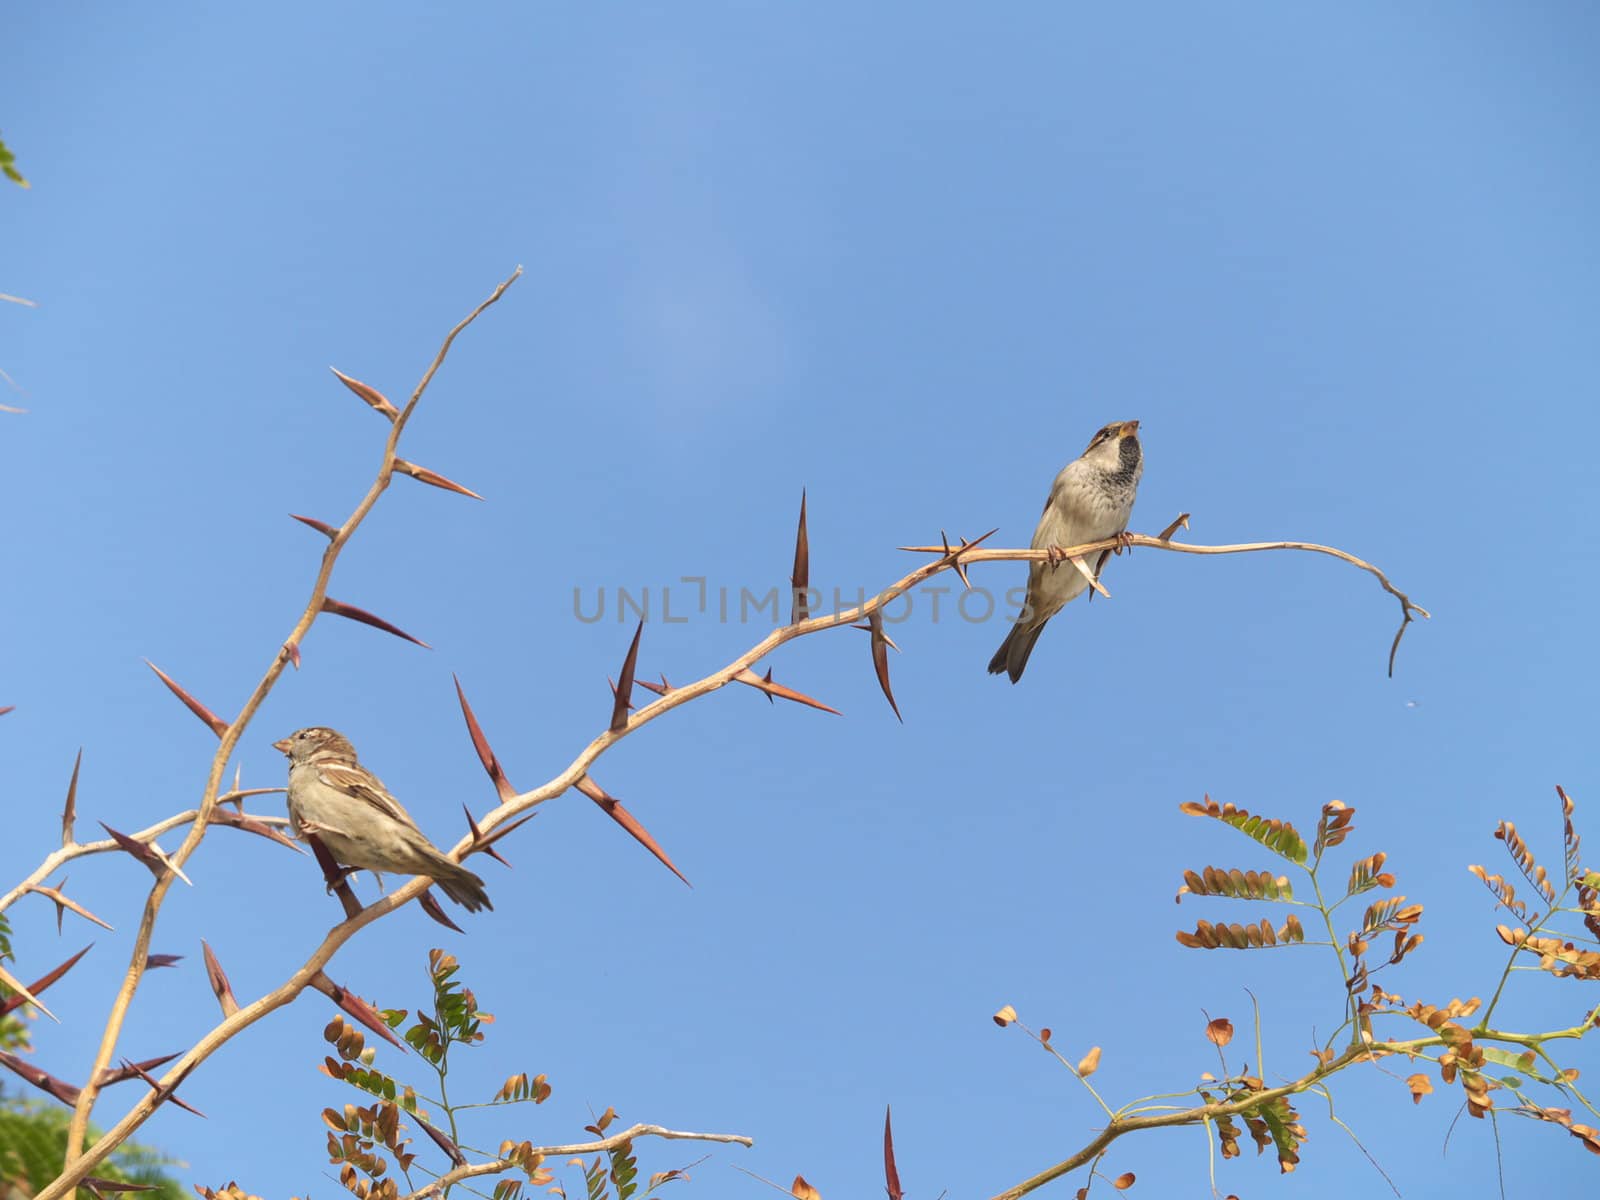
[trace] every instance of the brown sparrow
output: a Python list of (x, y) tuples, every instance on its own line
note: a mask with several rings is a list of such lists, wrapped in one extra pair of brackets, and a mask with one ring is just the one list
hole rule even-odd
[[(1126, 531), (1143, 468), (1142, 451), (1137, 435), (1139, 421), (1115, 422), (1099, 430), (1081, 457), (1066, 465), (1057, 476), (1030, 545), (1036, 550), (1068, 547), (1113, 537)], [(989, 673), (1007, 673), (1013, 683), (1018, 682), (1044, 625), (1067, 603), (1089, 588), (1087, 578), (1069, 561), (1030, 562), (1026, 602), (1013, 627), (988, 665)]]
[(411, 817), (375, 775), (359, 764), (354, 747), (343, 735), (327, 727), (306, 727), (272, 744), (290, 760), (287, 796), (288, 812), (297, 837), (314, 834), (334, 857), (351, 868), (431, 877), (452, 900), (472, 911), (492, 907), (480, 878), (443, 854), (428, 841)]

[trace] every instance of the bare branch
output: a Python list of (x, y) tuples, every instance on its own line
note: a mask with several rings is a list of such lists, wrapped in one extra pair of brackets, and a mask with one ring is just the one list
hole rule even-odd
[[(753, 1147), (753, 1139), (743, 1135), (678, 1131), (651, 1124), (638, 1124), (606, 1138), (589, 1142), (533, 1147), (527, 1154), (546, 1158), (606, 1152), (642, 1137), (655, 1137), (672, 1140), (687, 1140)], [(438, 1177), (427, 1187), (401, 1196), (398, 1200), (417, 1200), (440, 1193), (447, 1187), (464, 1179), (522, 1169), (522, 1159), (497, 1159), (492, 1161), (455, 1168)]]

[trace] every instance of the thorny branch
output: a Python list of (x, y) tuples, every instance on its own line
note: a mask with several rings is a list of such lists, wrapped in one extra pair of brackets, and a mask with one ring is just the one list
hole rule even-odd
[[(73, 841), (48, 855), (34, 871), (0, 898), (0, 912), (4, 912), (18, 899), (29, 892), (44, 894), (47, 890), (37, 885), (62, 866), (80, 857), (122, 850), (115, 840), (108, 838), (92, 842), (82, 843)], [(194, 822), (199, 810), (192, 809), (170, 816), (145, 829), (129, 835), (135, 841), (147, 843), (173, 829)], [(284, 792), (283, 788), (262, 788), (225, 793), (217, 798), (216, 804), (230, 803), (252, 795)], [(277, 829), (286, 828), (289, 823), (286, 817), (244, 814), (249, 819)]]
[[(69, 1128), (63, 1174), (45, 1192), (57, 1197), (79, 1182), (122, 1139), (102, 1138), (88, 1155), (81, 1153), (89, 1118), (99, 1091), (97, 1082), (111, 1062), (129, 1008), (143, 976), (157, 916), (176, 875), (202, 842), (218, 799), (223, 773), (240, 737), (288, 664), (297, 658), (299, 644), (324, 607), (329, 580), (341, 552), (390, 483), (398, 465), (397, 445), (410, 417), (445, 358), (456, 336), (502, 296), (521, 274), (520, 266), (491, 295), (450, 331), (404, 407), (390, 418), (392, 422), (375, 480), (349, 517), (334, 531), (325, 550), (309, 598), (293, 628), (235, 718), (221, 730), (203, 795), (183, 842), (171, 858), (172, 866), (157, 879), (147, 898), (126, 973), (111, 1008), (89, 1078), (80, 1093)], [(185, 1072), (169, 1072), (166, 1079), (175, 1083)], [(153, 1104), (159, 1093), (150, 1092), (141, 1103)]]
[[(144, 1122), (177, 1084), (236, 1034), (291, 1001), (320, 978), (330, 959), (361, 929), (419, 897), (431, 881), (414, 877), (333, 927), (296, 972), (277, 987), (227, 1015), (169, 1067), (158, 1088), (145, 1093), (92, 1147), (81, 1148), (89, 1115), (132, 998), (142, 976), (155, 919), (175, 873), (167, 869), (150, 891), (128, 972), (111, 1010), (90, 1082), (81, 1092), (69, 1135), (67, 1160), (62, 1174), (38, 1194), (37, 1200), (61, 1200)], [(952, 569), (965, 580), (965, 566), (978, 561), (1032, 561), (1061, 556), (1062, 550), (980, 549), (979, 540), (955, 546), (905, 548), (939, 555), (860, 605), (828, 614), (804, 617), (775, 630), (731, 662), (689, 685), (661, 687), (657, 699), (632, 713), (619, 703), (610, 726), (593, 739), (564, 769), (538, 788), (506, 796), (451, 852), (457, 860), (483, 847), (493, 834), (537, 806), (585, 783), (590, 766), (618, 741), (670, 711), (734, 682), (761, 682), (752, 666), (782, 645), (797, 638), (877, 618), (886, 605), (931, 578)], [(379, 394), (345, 381), (392, 423), (376, 479), (350, 516), (337, 528), (306, 520), (330, 537), (306, 607), (259, 683), (232, 722), (213, 721), (220, 739), (200, 807), (141, 833), (140, 840), (190, 821), (190, 830), (170, 861), (179, 869), (199, 846), (218, 802), (222, 772), (244, 730), (287, 665), (298, 660), (298, 646), (317, 616), (327, 609), (327, 586), (338, 555), (398, 471), (457, 491), (463, 489), (397, 457), (397, 444), (406, 424), (457, 335), (505, 292), (521, 273), (520, 268), (451, 331), (405, 407), (395, 414)], [(1066, 554), (1087, 556), (1130, 544), (1189, 554), (1226, 554), (1276, 550), (1303, 550), (1331, 555), (1374, 575), (1402, 605), (1402, 632), (1414, 615), (1428, 616), (1373, 565), (1336, 548), (1290, 541), (1201, 547), (1170, 540), (1181, 519), (1159, 537), (1131, 533), (1064, 549)], [(1132, 1129), (1178, 1121), (1167, 1118), (1129, 1118), (1102, 1135), (1106, 1142)], [(96, 852), (80, 846), (58, 850), (30, 880), (35, 884), (64, 860), (62, 854)], [(691, 1136), (707, 1140), (746, 1142), (733, 1135), (672, 1135), (655, 1127), (641, 1127), (655, 1136)], [(0, 902), (0, 910), (30, 886), (26, 883)]]

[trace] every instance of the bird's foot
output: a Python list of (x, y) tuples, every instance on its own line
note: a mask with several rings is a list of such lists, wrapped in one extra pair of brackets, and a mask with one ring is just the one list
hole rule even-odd
[(325, 891), (330, 895), (334, 894), (335, 889), (360, 870), (360, 868), (345, 866), (340, 866), (332, 877), (327, 879)]
[(1131, 551), (1133, 547), (1132, 535), (1123, 530), (1116, 535), (1118, 545), (1113, 548), (1113, 552), (1119, 555), (1126, 549), (1131, 556)]

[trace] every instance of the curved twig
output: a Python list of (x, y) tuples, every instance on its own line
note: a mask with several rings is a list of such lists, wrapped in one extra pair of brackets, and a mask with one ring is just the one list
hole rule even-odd
[[(1384, 590), (1399, 601), (1402, 609), (1402, 622), (1392, 642), (1388, 662), (1388, 674), (1392, 678), (1395, 656), (1406, 627), (1418, 616), (1429, 618), (1431, 614), (1394, 586), (1385, 573), (1375, 565), (1338, 548), (1309, 542), (1289, 540), (1207, 546), (1172, 541), (1170, 534), (1188, 521), (1189, 513), (1183, 513), (1159, 537), (1130, 533), (1118, 538), (1067, 549), (1065, 553), (1074, 555), (1115, 544), (1141, 546), (1187, 554), (1208, 555), (1236, 554), (1266, 551), (1291, 550), (1324, 554), (1348, 563), (1374, 576)], [(979, 550), (961, 553), (963, 563), (1017, 559), (1048, 561), (1052, 553), (1049, 549), (1016, 554), (1007, 550)], [(945, 546), (900, 547), (907, 551), (942, 554), (948, 551)]]
[[(1431, 615), (1394, 586), (1380, 568), (1343, 550), (1307, 542), (1286, 541), (1207, 546), (1174, 542), (1168, 537), (1126, 534), (1062, 549), (986, 549), (977, 544), (985, 539), (952, 548), (944, 545), (901, 547), (914, 552), (936, 554), (940, 557), (912, 571), (870, 599), (854, 607), (807, 618), (776, 629), (729, 664), (692, 683), (669, 688), (653, 702), (629, 714), (625, 723), (601, 733), (572, 760), (568, 767), (541, 786), (509, 798), (479, 821), (486, 832), (575, 786), (598, 758), (629, 733), (678, 707), (729, 684), (782, 644), (823, 630), (868, 621), (898, 597), (945, 571), (959, 571), (975, 561), (1049, 561), (1052, 557), (1085, 556), (1129, 544), (1189, 554), (1234, 554), (1278, 550), (1300, 550), (1330, 555), (1372, 574), (1386, 591), (1401, 602), (1404, 617), (1401, 633), (1414, 615)], [(465, 839), (455, 847), (459, 853), (470, 848), (470, 839)]]
[[(47, 855), (40, 865), (21, 882), (0, 897), (0, 912), (4, 912), (18, 899), (29, 892), (42, 892), (37, 885), (63, 865), (83, 856), (119, 851), (123, 848), (114, 840), (108, 838), (86, 843), (73, 842)], [(173, 829), (193, 822), (200, 810), (190, 809), (173, 815), (128, 836), (136, 841), (147, 842)], [(229, 803), (236, 799), (265, 792), (284, 792), (284, 788), (269, 788), (226, 793), (217, 798), (216, 804)], [(287, 828), (288, 818), (246, 813), (243, 817), (277, 828)]]
[[(651, 1124), (638, 1124), (604, 1139), (587, 1142), (533, 1147), (527, 1153), (548, 1158), (560, 1155), (576, 1155), (607, 1152), (640, 1137), (646, 1137), (753, 1146), (753, 1139), (743, 1135), (678, 1131)], [(503, 1159), (457, 1167), (441, 1175), (428, 1186), (401, 1196), (398, 1200), (420, 1200), (465, 1179), (523, 1169), (522, 1159)]]

